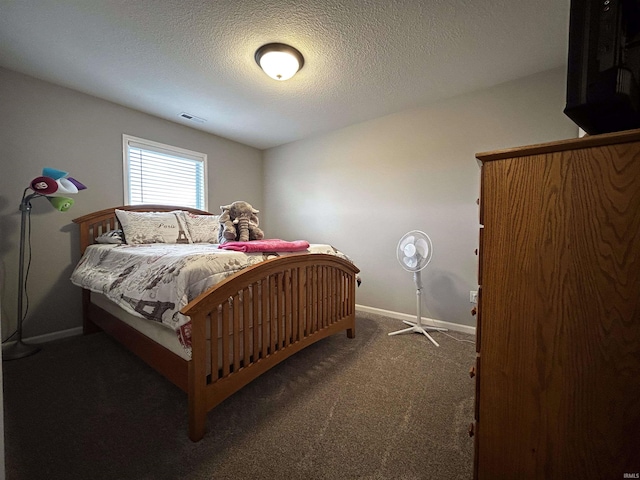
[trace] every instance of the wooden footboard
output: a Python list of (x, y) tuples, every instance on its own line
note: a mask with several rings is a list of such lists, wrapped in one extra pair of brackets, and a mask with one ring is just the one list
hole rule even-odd
[[(83, 290), (83, 308), (85, 333), (103, 329), (186, 392), (189, 400), (189, 437), (196, 442), (204, 436), (207, 412), (251, 381), (298, 351), (334, 333), (345, 330), (350, 339), (355, 335), (355, 292), (357, 268), (352, 263), (333, 255), (300, 253), (293, 255), (274, 258), (247, 268), (219, 283), (184, 307), (180, 312), (191, 318), (192, 360), (186, 361), (89, 302), (91, 293)], [(115, 207), (74, 219), (80, 225), (81, 253), (99, 234), (118, 228), (114, 213)], [(207, 212), (175, 206), (142, 205), (115, 208), (142, 211), (167, 211), (180, 209), (203, 215)]]
[[(219, 284), (193, 301), (182, 310), (183, 314), (190, 316), (192, 324), (192, 358), (189, 368), (189, 402), (190, 438), (196, 442), (204, 435), (207, 412), (233, 393), (272, 367), (307, 346), (338, 331), (345, 330), (351, 339), (355, 333), (355, 276), (358, 270), (352, 263), (331, 255), (319, 254), (304, 254), (272, 259), (253, 266)], [(220, 337), (222, 342), (213, 341), (207, 353), (206, 333), (209, 329), (212, 339)]]

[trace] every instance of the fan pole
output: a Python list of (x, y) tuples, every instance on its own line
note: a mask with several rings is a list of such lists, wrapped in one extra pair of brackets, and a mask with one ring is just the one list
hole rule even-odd
[[(417, 306), (416, 308), (417, 322), (417, 326), (422, 327), (422, 312), (421, 314), (422, 306), (421, 295), (423, 286), (421, 280), (421, 276), (420, 271), (416, 271), (418, 272), (414, 272), (414, 280), (416, 284), (416, 302)], [(430, 337), (429, 337), (434, 344), (439, 345)]]
[(389, 333), (389, 336), (406, 333), (420, 333), (427, 337), (435, 346), (439, 347), (439, 345), (433, 337), (427, 331), (447, 331), (447, 328), (434, 327), (423, 325), (421, 312), (422, 308), (422, 292), (423, 284), (422, 286), (420, 271), (416, 271), (414, 274), (414, 280), (416, 284), (416, 288), (417, 316), (416, 323), (404, 321), (405, 324), (411, 325), (411, 327)]

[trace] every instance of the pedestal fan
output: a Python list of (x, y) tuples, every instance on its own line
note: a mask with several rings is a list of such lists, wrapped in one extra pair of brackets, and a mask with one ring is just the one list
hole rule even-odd
[(442, 328), (424, 325), (422, 321), (421, 308), (422, 310), (422, 290), (421, 271), (430, 263), (432, 256), (432, 245), (430, 237), (425, 233), (416, 229), (405, 234), (398, 243), (397, 250), (397, 256), (398, 260), (404, 269), (413, 273), (416, 286), (417, 314), (416, 322), (403, 321), (411, 327), (389, 333), (389, 336), (406, 333), (419, 333), (425, 335), (434, 345), (440, 347), (436, 340), (427, 332), (432, 331), (447, 331), (447, 328)]

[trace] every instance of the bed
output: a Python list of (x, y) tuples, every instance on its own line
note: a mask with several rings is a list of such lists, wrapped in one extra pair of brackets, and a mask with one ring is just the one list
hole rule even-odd
[[(189, 346), (182, 352), (143, 330), (155, 323), (134, 316), (118, 307), (94, 289), (82, 287), (83, 330), (85, 334), (103, 331), (110, 335), (185, 392), (188, 397), (189, 437), (194, 443), (204, 437), (207, 412), (260, 375), (302, 349), (330, 335), (344, 330), (350, 339), (355, 336), (355, 291), (359, 270), (347, 257), (328, 253), (309, 253), (310, 249), (294, 253), (278, 254), (257, 254), (233, 252), (233, 254), (249, 256), (255, 262), (241, 267), (188, 301), (170, 318), (185, 318), (189, 323), (181, 323), (182, 329), (189, 332)], [(156, 205), (114, 207), (82, 216), (73, 220), (80, 228), (80, 265), (89, 254), (103, 248), (106, 259), (119, 245), (97, 245), (97, 240), (121, 229), (116, 213), (181, 211), (194, 217), (213, 215), (200, 210), (176, 206)], [(153, 326), (157, 330), (172, 331), (164, 325)]]

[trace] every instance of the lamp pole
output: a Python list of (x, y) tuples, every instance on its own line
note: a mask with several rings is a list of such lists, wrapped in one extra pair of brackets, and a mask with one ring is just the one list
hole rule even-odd
[(25, 240), (26, 220), (32, 208), (30, 201), (35, 197), (43, 196), (37, 193), (24, 197), (20, 205), (21, 217), (19, 263), (18, 308), (17, 341), (3, 346), (2, 356), (3, 360), (12, 360), (27, 357), (40, 351), (40, 347), (35, 345), (25, 344), (22, 340), (23, 308), (24, 286), (24, 268), (25, 246)]

